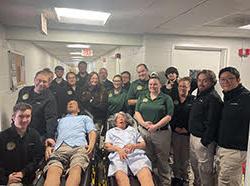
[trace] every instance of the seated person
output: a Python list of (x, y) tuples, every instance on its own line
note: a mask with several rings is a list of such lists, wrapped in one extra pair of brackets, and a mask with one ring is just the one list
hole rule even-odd
[[(96, 138), (96, 134), (93, 121), (91, 118), (85, 115), (78, 115), (80, 110), (77, 101), (73, 100), (68, 102), (67, 107), (68, 114), (63, 118), (59, 120), (57, 130), (57, 138), (53, 153), (52, 151), (52, 147), (46, 147), (46, 158), (49, 157), (47, 165), (44, 169), (45, 173), (47, 170), (47, 175), (44, 186), (60, 185), (60, 179), (64, 169), (68, 175), (66, 182), (66, 185), (70, 186), (75, 185), (79, 185), (81, 180), (81, 175), (82, 171), (85, 171), (89, 163), (89, 159), (88, 155), (92, 152), (95, 144)], [(89, 144), (87, 144), (86, 134), (88, 134)]]
[(143, 139), (135, 128), (128, 126), (128, 122), (126, 114), (124, 112), (120, 112), (115, 114), (115, 121), (116, 127), (113, 128), (107, 131), (105, 142), (105, 148), (112, 153), (109, 154), (110, 163), (108, 172), (108, 176), (112, 176), (114, 175), (116, 179), (119, 186), (129, 186), (129, 179), (127, 175), (128, 173), (128, 166), (132, 173), (137, 176), (139, 181), (142, 186), (152, 186), (154, 185), (151, 173), (151, 163), (145, 154), (145, 151), (141, 149), (145, 148), (145, 143)]
[(32, 182), (35, 177), (35, 172), (38, 168), (40, 162), (43, 156), (43, 147), (38, 132), (34, 129), (28, 127), (31, 121), (32, 110), (32, 106), (26, 103), (20, 102), (14, 106), (13, 111), (12, 120), (13, 122), (11, 127), (5, 130), (0, 133), (0, 185), (13, 185), (32, 184)]

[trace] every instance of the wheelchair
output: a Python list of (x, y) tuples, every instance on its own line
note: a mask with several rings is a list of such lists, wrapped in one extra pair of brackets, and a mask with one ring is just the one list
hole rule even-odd
[[(88, 166), (84, 172), (82, 172), (80, 186), (96, 186), (97, 184), (97, 176), (96, 172), (97, 168), (97, 164), (95, 158), (96, 158), (96, 154), (98, 151), (99, 142), (97, 142), (94, 149)], [(45, 181), (46, 175), (43, 170), (44, 168), (47, 163), (48, 162), (44, 160), (40, 163), (40, 167), (36, 172), (36, 177), (32, 184), (35, 186), (43, 186)], [(67, 178), (66, 172), (63, 172), (62, 176), (61, 177), (61, 181), (60, 185), (63, 186), (65, 185)], [(93, 117), (90, 113), (86, 112), (81, 112), (81, 114), (87, 115), (93, 119)]]
[[(98, 186), (117, 186), (117, 182), (116, 181), (115, 176), (107, 177), (109, 163), (108, 156), (109, 152), (106, 151), (103, 146), (102, 150), (102, 154), (101, 156), (102, 158), (100, 162), (98, 162), (98, 163), (103, 166), (99, 166), (97, 170), (98, 170), (99, 178), (101, 173), (102, 176), (102, 180), (104, 180), (106, 184), (102, 184), (102, 182), (98, 182)], [(138, 180), (136, 176), (134, 176), (128, 167), (128, 176), (130, 181), (130, 185), (135, 186), (140, 186), (139, 180)], [(107, 119), (107, 123), (106, 127), (108, 131), (110, 129), (114, 127), (115, 127), (114, 115), (112, 115)], [(137, 129), (138, 125), (137, 122), (131, 115), (127, 114), (128, 120), (129, 125)], [(155, 184), (156, 182), (154, 175), (153, 177)], [(100, 143), (103, 143), (104, 145), (104, 141)]]

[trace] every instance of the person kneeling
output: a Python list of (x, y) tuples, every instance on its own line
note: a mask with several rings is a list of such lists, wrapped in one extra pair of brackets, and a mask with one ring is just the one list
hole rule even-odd
[(115, 125), (117, 126), (107, 131), (105, 142), (105, 148), (110, 152), (109, 156), (110, 162), (108, 173), (108, 176), (112, 176), (115, 175), (116, 180), (119, 186), (125, 186), (129, 185), (128, 170), (128, 166), (132, 173), (137, 176), (139, 181), (142, 186), (152, 186), (154, 185), (151, 173), (151, 163), (145, 154), (145, 150), (142, 150), (146, 145), (143, 139), (135, 128), (128, 126), (128, 120), (126, 115), (123, 111), (115, 114)]
[[(47, 147), (46, 152), (46, 158), (49, 158), (47, 165), (44, 169), (44, 172), (47, 172), (47, 175), (44, 186), (60, 185), (60, 180), (62, 173), (66, 170), (67, 177), (66, 184), (72, 186), (80, 184), (82, 171), (85, 171), (89, 163), (89, 159), (88, 155), (92, 152), (95, 144), (96, 138), (96, 134), (93, 121), (90, 117), (83, 115), (78, 115), (79, 111), (79, 107), (77, 101), (73, 100), (68, 102), (67, 107), (68, 115), (58, 121), (57, 133), (58, 135), (55, 146), (53, 151), (52, 147)], [(87, 145), (86, 133), (88, 134), (89, 144)]]

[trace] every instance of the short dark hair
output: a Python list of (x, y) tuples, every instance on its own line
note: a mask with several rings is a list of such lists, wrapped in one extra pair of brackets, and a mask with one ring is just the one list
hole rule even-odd
[(69, 74), (73, 74), (76, 78), (76, 74), (73, 72), (68, 72), (66, 75), (66, 81), (68, 78)]
[(64, 68), (63, 67), (59, 65), (60, 66), (56, 66), (54, 70), (56, 71), (59, 70), (63, 70), (64, 72)]
[(140, 67), (141, 66), (143, 66), (147, 71), (148, 69), (148, 68), (146, 64), (140, 63), (142, 64), (138, 64), (136, 67), (136, 69)]
[(32, 106), (30, 104), (22, 102), (18, 103), (13, 107), (13, 114), (14, 114), (18, 111), (32, 110)]
[(166, 69), (165, 72), (165, 74), (166, 78), (169, 74), (174, 73), (177, 75), (177, 79), (179, 75), (178, 69), (177, 71), (177, 68), (173, 67), (170, 67)]
[(232, 67), (226, 67), (222, 69), (219, 71), (219, 79), (221, 75), (221, 74), (225, 72), (228, 72), (232, 74), (238, 79), (240, 78), (240, 74), (238, 70), (236, 68)]
[(116, 74), (116, 76), (115, 74), (112, 80), (114, 80), (114, 78), (119, 77), (122, 81), (122, 76), (120, 74)]
[(131, 75), (129, 71), (123, 71), (121, 74), (121, 75), (126, 74), (130, 75), (129, 76), (130, 79), (131, 77)]
[(216, 76), (214, 72), (210, 70), (205, 69), (201, 71), (197, 74), (197, 79), (198, 81), (198, 76), (201, 74), (205, 74), (212, 83), (214, 85), (217, 83)]
[(80, 61), (78, 64), (78, 66), (81, 64), (87, 65), (87, 62), (83, 61)]

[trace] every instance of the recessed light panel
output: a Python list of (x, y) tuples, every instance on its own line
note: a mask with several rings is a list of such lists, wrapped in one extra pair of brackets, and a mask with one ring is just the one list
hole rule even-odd
[(101, 26), (105, 25), (106, 21), (107, 21), (111, 14), (106, 12), (93, 11), (87, 10), (76, 9), (64, 8), (55, 8), (55, 11), (57, 15), (59, 22), (66, 23), (79, 24), (94, 25)]

